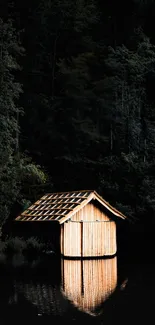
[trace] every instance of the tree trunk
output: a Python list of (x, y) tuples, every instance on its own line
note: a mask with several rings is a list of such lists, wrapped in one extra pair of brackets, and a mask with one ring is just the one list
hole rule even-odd
[(110, 127), (110, 151), (112, 157), (113, 151), (113, 126), (111, 122)]
[(16, 122), (17, 126), (16, 124), (16, 143), (15, 148), (17, 156), (19, 153), (19, 109), (17, 109)]
[(59, 35), (57, 31), (56, 36), (54, 42), (53, 54), (52, 67), (52, 84), (51, 88), (52, 96), (52, 100), (54, 100), (54, 96), (55, 90), (54, 88), (55, 84), (55, 73), (56, 59), (57, 43), (57, 41), (59, 37)]
[(143, 161), (145, 164), (146, 160), (146, 137), (144, 140), (144, 152)]

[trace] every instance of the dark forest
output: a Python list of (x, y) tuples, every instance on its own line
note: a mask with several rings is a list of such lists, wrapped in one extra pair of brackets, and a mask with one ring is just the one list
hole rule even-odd
[(155, 206), (155, 32), (155, 1), (147, 0), (106, 1), (96, 0), (9, 0), (0, 0), (0, 221), (2, 225), (20, 210), (24, 210), (27, 206), (46, 192), (67, 191), (89, 189), (95, 190), (123, 213), (131, 220), (145, 220), (149, 218), (149, 223), (154, 224)]

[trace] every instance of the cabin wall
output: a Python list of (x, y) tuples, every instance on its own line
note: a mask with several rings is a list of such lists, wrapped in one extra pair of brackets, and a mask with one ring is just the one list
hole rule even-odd
[(92, 201), (85, 206), (72, 217), (72, 220), (75, 221), (94, 221), (98, 220), (103, 221), (108, 221), (109, 219), (109, 218), (106, 213), (107, 212), (102, 211), (97, 205), (94, 204), (96, 203)]
[(102, 211), (96, 206), (92, 202), (87, 205), (78, 212), (68, 221), (61, 225), (61, 254), (68, 257), (85, 257), (110, 256), (116, 254), (117, 247), (116, 242), (116, 223), (109, 218), (106, 213)]

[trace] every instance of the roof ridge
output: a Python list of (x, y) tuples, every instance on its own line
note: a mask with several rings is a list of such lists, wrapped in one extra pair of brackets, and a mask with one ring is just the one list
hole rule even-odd
[(115, 208), (94, 190), (83, 190), (79, 191), (72, 191), (49, 193), (42, 196), (39, 200), (34, 203), (24, 211), (14, 220), (22, 220), (23, 217), (25, 221), (25, 217), (32, 221), (38, 220), (42, 221), (47, 220), (59, 221), (61, 223), (65, 221), (73, 214), (83, 207), (93, 199), (96, 199), (109, 210), (114, 214), (125, 219), (126, 217), (120, 212)]
[(126, 218), (124, 214), (122, 213), (116, 208), (112, 205), (107, 200), (103, 199), (103, 197), (95, 191), (94, 193), (96, 197), (100, 199), (106, 206), (107, 204), (107, 208), (108, 206), (112, 211), (116, 213), (120, 216), (121, 216), (125, 219)]

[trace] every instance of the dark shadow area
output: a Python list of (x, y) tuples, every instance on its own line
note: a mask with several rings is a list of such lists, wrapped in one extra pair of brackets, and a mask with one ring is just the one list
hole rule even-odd
[(49, 249), (53, 250), (58, 256), (60, 253), (60, 226), (58, 222), (51, 221), (29, 222), (16, 222), (14, 221), (7, 230), (7, 233), (11, 236), (16, 237), (14, 236), (20, 237), (24, 237), (22, 238), (27, 239), (30, 237), (37, 237), (42, 242), (46, 244), (48, 248)]
[[(10, 324), (10, 319), (17, 324), (25, 324), (35, 322), (38, 324), (57, 324), (58, 321), (64, 321), (68, 324), (72, 322), (79, 324), (79, 322), (85, 321), (91, 324), (100, 324), (111, 325), (115, 322), (120, 324), (143, 323), (144, 321), (151, 324), (154, 314), (155, 269), (154, 250), (154, 230), (146, 227), (145, 223), (140, 222), (134, 225), (122, 221), (117, 226), (117, 234), (118, 250), (116, 258), (117, 260), (117, 272), (113, 274), (115, 268), (112, 265), (113, 257), (100, 259), (62, 259), (58, 256), (52, 257), (47, 255), (42, 258), (36, 266), (30, 268), (30, 266), (12, 271), (8, 266), (8, 269), (0, 267), (0, 293), (1, 307), (2, 311), (0, 320), (2, 324)], [(108, 277), (113, 280), (117, 273), (117, 282), (112, 289), (112, 282), (107, 282)], [(89, 308), (93, 310), (93, 314), (87, 312)], [(40, 232), (43, 232), (43, 228), (40, 228)]]
[[(38, 266), (35, 271), (28, 272), (26, 269), (21, 272), (1, 274), (0, 283), (1, 317), (0, 319), (2, 324), (9, 324), (10, 320), (19, 324), (25, 324), (35, 322), (38, 324), (56, 324), (58, 320), (62, 321), (78, 323), (85, 320), (91, 324), (106, 324), (111, 325), (115, 322), (121, 324), (131, 324), (133, 320), (139, 323), (145, 320), (149, 323), (154, 314), (155, 266), (154, 259), (144, 257), (142, 258), (134, 256), (129, 255), (125, 257), (117, 256), (117, 284), (113, 292), (111, 291), (112, 286), (112, 282), (107, 282), (107, 278), (114, 280), (114, 268), (110, 267), (112, 260), (84, 260), (81, 267), (81, 261), (64, 260), (62, 265), (62, 259), (44, 259)], [(97, 316), (91, 315), (79, 308), (80, 304), (85, 310), (85, 304), (90, 308), (90, 301), (94, 307), (94, 312)], [(97, 297), (103, 296), (104, 301), (95, 306), (95, 291), (98, 285)], [(83, 281), (84, 288), (83, 295), (82, 293), (81, 281)], [(87, 295), (91, 301), (87, 300)], [(107, 295), (109, 291), (112, 294)], [(97, 281), (96, 285), (94, 281)]]

